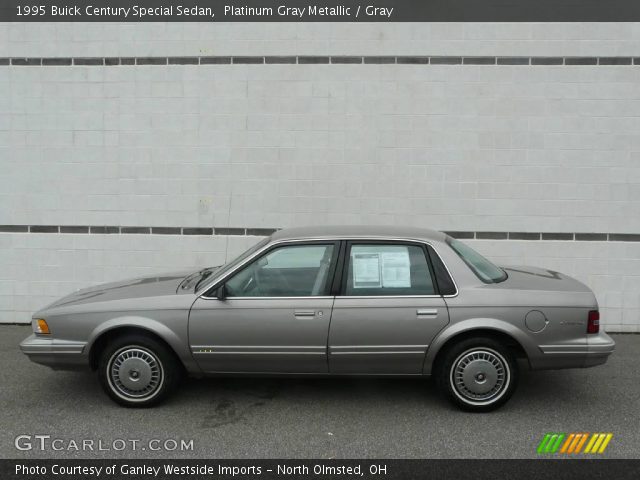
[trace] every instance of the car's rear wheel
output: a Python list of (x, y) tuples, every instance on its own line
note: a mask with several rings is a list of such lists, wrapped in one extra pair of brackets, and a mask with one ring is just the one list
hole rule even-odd
[(146, 407), (154, 405), (165, 399), (175, 388), (181, 377), (181, 368), (173, 352), (160, 342), (149, 336), (138, 334), (129, 334), (117, 338), (108, 344), (101, 354), (98, 368), (98, 372), (101, 384), (106, 393), (116, 402), (126, 407)]
[(499, 342), (491, 338), (477, 338), (467, 339), (455, 344), (445, 352), (442, 360), (438, 363), (437, 380), (440, 388), (452, 403), (465, 410), (483, 412), (494, 410), (504, 404), (512, 395), (516, 387), (518, 377), (517, 362), (512, 352)]

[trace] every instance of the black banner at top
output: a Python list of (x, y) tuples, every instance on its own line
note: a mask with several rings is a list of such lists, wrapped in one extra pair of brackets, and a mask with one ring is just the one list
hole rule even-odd
[(1, 0), (0, 22), (248, 22), (635, 22), (640, 21), (640, 1), (636, 0)]

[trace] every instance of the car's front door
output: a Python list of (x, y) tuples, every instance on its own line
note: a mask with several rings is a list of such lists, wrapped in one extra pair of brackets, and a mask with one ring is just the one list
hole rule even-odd
[(341, 294), (335, 300), (329, 336), (329, 367), (331, 373), (366, 374), (421, 374), (426, 351), (430, 342), (449, 321), (448, 311), (443, 299), (437, 292), (425, 245), (419, 243), (351, 241), (347, 245), (342, 276)]
[(224, 294), (217, 298), (211, 292), (200, 298), (192, 306), (189, 322), (189, 339), (192, 352), (204, 372), (324, 373), (328, 372), (327, 351), (327, 339), (334, 297), (328, 295), (338, 252), (338, 242), (306, 242), (274, 246), (232, 274), (224, 282)]

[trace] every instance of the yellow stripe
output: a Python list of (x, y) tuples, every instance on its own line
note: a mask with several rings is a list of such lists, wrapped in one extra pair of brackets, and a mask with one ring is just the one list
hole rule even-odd
[(589, 434), (585, 433), (581, 435), (583, 436), (582, 437), (576, 448), (575, 453), (580, 453), (580, 452), (585, 442), (588, 437), (588, 435)]
[(608, 444), (611, 440), (613, 435), (611, 434), (613, 433), (608, 433), (605, 438), (605, 439), (601, 445), (599, 450), (598, 453), (600, 453), (600, 454), (604, 452)]
[(606, 435), (604, 434), (599, 434), (598, 438), (592, 448), (591, 451), (592, 454), (597, 452), (598, 449), (601, 443), (604, 439)]
[(567, 453), (571, 454), (572, 452), (573, 454), (574, 449), (581, 437), (581, 434), (576, 434), (572, 443)]
[(584, 453), (590, 453), (592, 447), (594, 443), (598, 436), (598, 434), (594, 433), (591, 438), (587, 445), (586, 449), (585, 449)]
[(568, 437), (566, 441), (564, 443), (560, 451), (560, 453), (565, 453), (571, 442), (574, 439), (575, 435), (574, 433), (571, 433)]

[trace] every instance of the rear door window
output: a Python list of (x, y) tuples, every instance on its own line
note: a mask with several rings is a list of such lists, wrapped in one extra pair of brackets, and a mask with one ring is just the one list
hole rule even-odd
[(355, 243), (350, 246), (347, 261), (346, 285), (343, 293), (348, 296), (360, 296), (435, 295), (435, 290), (425, 252), (421, 246), (408, 244), (360, 243)]

